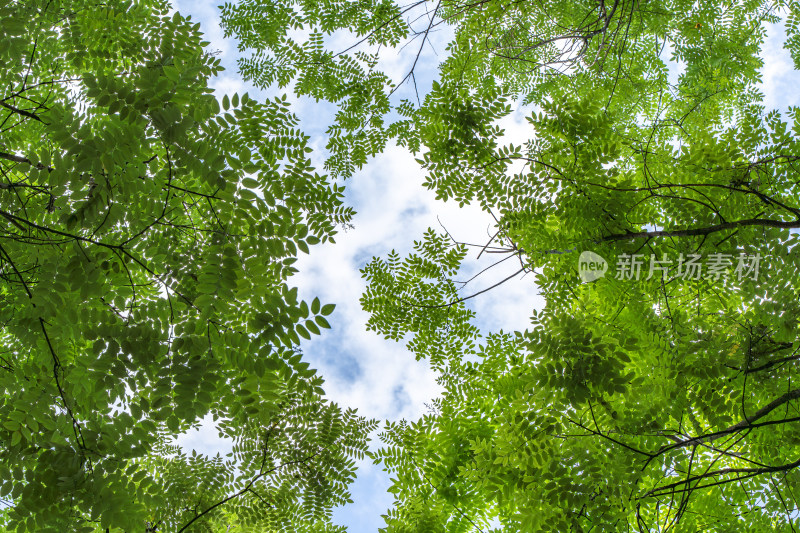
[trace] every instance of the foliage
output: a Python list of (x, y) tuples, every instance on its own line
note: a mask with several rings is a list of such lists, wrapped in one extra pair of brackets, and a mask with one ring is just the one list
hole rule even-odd
[[(387, 140), (403, 129), (403, 124), (385, 125), (385, 117), (391, 109), (389, 97), (393, 84), (387, 75), (376, 68), (381, 46), (395, 46), (408, 35), (409, 29), (402, 15), (422, 2), (414, 2), (411, 7), (401, 8), (391, 0), (307, 0), (290, 2), (271, 0), (244, 0), (236, 3), (225, 3), (222, 7), (222, 23), (227, 36), (233, 35), (237, 38), (240, 52), (250, 51), (252, 55), (238, 59), (241, 76), (262, 88), (277, 85), (282, 88), (292, 84), (296, 95), (338, 103), (338, 110), (334, 123), (327, 132), (330, 156), (325, 165), (334, 175), (349, 176), (385, 147)], [(344, 34), (356, 36), (356, 43), (341, 51), (333, 51), (331, 41)]]
[[(547, 300), (526, 331), (484, 333), (455, 279), (467, 248), (429, 231), (406, 259), (394, 254), (364, 267), (369, 327), (406, 344), (438, 370), (445, 393), (419, 421), (388, 423), (377, 458), (394, 476), (395, 506), (386, 514), (387, 531), (486, 531), (499, 523), (510, 531), (794, 530), (799, 486), (798, 287), (798, 109), (767, 110), (758, 89), (766, 24), (784, 20), (788, 53), (800, 64), (797, 2), (533, 2), (436, 0), (401, 6), (389, 0), (284, 2), (244, 0), (221, 7), (225, 30), (240, 39), (241, 74), (259, 86), (292, 87), (296, 94), (340, 105), (329, 135), (327, 169), (348, 177), (393, 139), (415, 151), (439, 199), (478, 204), (499, 221), (490, 245), (518, 259)], [(346, 488), (373, 424), (324, 400), (320, 380), (303, 360), (296, 345), (327, 326), (331, 305), (301, 302), (289, 283), (297, 253), (328, 239), (353, 215), (342, 203), (342, 189), (311, 169), (308, 144), (284, 98), (261, 102), (237, 94), (217, 102), (207, 83), (221, 68), (204, 50), (198, 27), (159, 1), (32, 0), (1, 7), (0, 188), (0, 316), (2, 322), (0, 494), (9, 501), (2, 520), (9, 531), (332, 530), (330, 508), (348, 499)], [(411, 80), (431, 31), (447, 25), (455, 32), (430, 93), (415, 104), (390, 99), (401, 83)], [(184, 454), (171, 439), (210, 415), (234, 445), (229, 459)], [(416, 40), (419, 44), (405, 79), (393, 80), (379, 69), (380, 51)], [(630, 270), (641, 259), (641, 276), (631, 270), (579, 284), (579, 256), (587, 250)], [(529, 106), (530, 137), (505, 145), (499, 123), (517, 102)], [(723, 271), (686, 277), (687, 259), (715, 260)], [(422, 31), (405, 18), (416, 8), (426, 14)], [(348, 30), (355, 47), (331, 51)], [(759, 272), (746, 272), (744, 259), (760, 257)]]
[[(800, 475), (798, 360), (798, 233), (800, 222), (796, 163), (800, 157), (798, 109), (766, 110), (757, 86), (766, 24), (784, 20), (789, 54), (798, 62), (798, 3), (748, 2), (601, 2), (437, 2), (438, 15), (455, 29), (438, 81), (412, 117), (428, 184), (441, 199), (476, 203), (496, 217), (498, 234), (488, 244), (520, 259), (524, 271), (533, 272), (547, 305), (534, 313), (527, 331), (483, 334), (453, 277), (465, 255), (462, 247), (430, 232), (408, 258), (376, 259), (362, 271), (370, 284), (361, 302), (371, 314), (369, 326), (390, 338), (401, 339), (438, 369), (445, 391), (432, 412), (416, 422), (389, 423), (382, 437), (387, 446), (376, 455), (393, 475), (396, 503), (387, 516), (387, 531), (487, 531), (497, 522), (514, 531), (788, 531), (796, 529)], [(512, 102), (529, 103), (530, 138), (503, 145), (497, 121), (510, 113)], [(581, 252), (599, 253), (611, 267), (605, 277), (581, 285), (578, 270)], [(614, 268), (642, 260), (641, 275), (615, 275)], [(686, 276), (686, 263), (697, 255), (706, 267), (700, 276)], [(717, 274), (707, 266), (715, 260), (723, 269)], [(760, 256), (759, 273), (747, 271)]]
[[(342, 190), (310, 167), (307, 139), (284, 99), (260, 102), (243, 95), (224, 96), (220, 105), (207, 83), (220, 70), (219, 61), (205, 52), (198, 27), (160, 1), (27, 0), (3, 3), (0, 13), (0, 116), (0, 336), (3, 345), (0, 361), (0, 494), (5, 499), (2, 522), (7, 531), (200, 531), (255, 530), (329, 531), (330, 508), (349, 499), (346, 490), (373, 424), (323, 399), (320, 379), (303, 359), (296, 345), (325, 327), (334, 306), (302, 302), (288, 282), (298, 252), (329, 239), (353, 214), (342, 203)], [(234, 443), (230, 458), (184, 455), (171, 439), (207, 417), (213, 417), (219, 432)]]

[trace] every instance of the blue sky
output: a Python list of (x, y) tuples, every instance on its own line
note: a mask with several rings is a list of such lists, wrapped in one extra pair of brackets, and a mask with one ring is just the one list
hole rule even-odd
[[(406, 149), (392, 146), (346, 182), (346, 202), (356, 209), (355, 228), (338, 235), (336, 244), (315, 247), (298, 262), (299, 273), (293, 281), (299, 288), (304, 299), (319, 298), (338, 305), (331, 319), (332, 329), (302, 345), (306, 359), (326, 378), (325, 389), (330, 398), (341, 405), (357, 408), (362, 415), (382, 420), (415, 419), (426, 411), (425, 403), (436, 397), (439, 390), (434, 374), (423, 360), (419, 362), (402, 346), (365, 330), (367, 315), (360, 308), (359, 299), (365, 287), (359, 271), (373, 256), (384, 256), (393, 249), (404, 255), (429, 226), (441, 231), (440, 221), (458, 240), (485, 244), (493, 219), (476, 208), (459, 209), (457, 204), (436, 201), (433, 193), (422, 187), (423, 175), (413, 157)], [(354, 503), (334, 511), (335, 521), (354, 533), (375, 532), (384, 524), (381, 515), (391, 504), (388, 475), (368, 460), (359, 465), (358, 478), (351, 488)], [(212, 84), (220, 98), (225, 94), (248, 92), (254, 98), (268, 95), (241, 81), (236, 70), (237, 47), (235, 41), (223, 39), (216, 1), (179, 0), (172, 5), (199, 23), (212, 50), (217, 50), (226, 70)], [(538, 298), (532, 278), (514, 280), (472, 301), (488, 329), (524, 329)], [(333, 106), (290, 96), (304, 131), (311, 136), (316, 165), (321, 170), (327, 141), (324, 133), (335, 112)], [(417, 70), (419, 87), (430, 86), (448, 35), (442, 31), (425, 50)], [(219, 439), (212, 424), (205, 424), (203, 428), (180, 439), (182, 446), (210, 454), (227, 451), (227, 445)], [(511, 260), (470, 284), (467, 290), (479, 290), (508, 276), (516, 270)], [(388, 56), (385, 68), (397, 79), (403, 78), (407, 56)], [(524, 112), (519, 111), (505, 122), (510, 134), (525, 128)], [(470, 265), (465, 275), (491, 264), (483, 259)], [(401, 97), (413, 97), (413, 90), (407, 86)]]
[[(322, 301), (338, 304), (331, 321), (332, 330), (302, 345), (306, 358), (325, 377), (328, 396), (341, 405), (357, 408), (363, 415), (383, 420), (414, 419), (426, 411), (425, 403), (436, 397), (439, 390), (435, 376), (424, 361), (419, 362), (401, 345), (384, 339), (365, 330), (366, 316), (358, 302), (365, 286), (358, 271), (374, 256), (384, 256), (393, 249), (403, 255), (429, 226), (441, 230), (440, 221), (458, 240), (485, 244), (493, 221), (477, 208), (435, 201), (434, 194), (421, 186), (424, 177), (413, 158), (405, 149), (391, 146), (346, 182), (346, 201), (356, 209), (355, 228), (339, 235), (335, 245), (318, 246), (298, 263), (300, 272), (294, 280), (306, 300), (318, 295)], [(532, 276), (517, 278), (471, 301), (485, 330), (525, 329), (532, 309), (541, 303)], [(358, 478), (351, 488), (354, 503), (335, 511), (335, 521), (354, 533), (375, 532), (384, 524), (380, 515), (391, 505), (388, 475), (367, 461), (359, 465)], [(200, 23), (212, 50), (217, 50), (227, 70), (212, 83), (220, 98), (225, 94), (249, 92), (254, 98), (267, 96), (242, 81), (236, 72), (237, 44), (222, 37), (216, 0), (173, 0), (174, 7)], [(768, 108), (800, 104), (792, 62), (781, 46), (783, 41), (781, 27), (772, 28), (765, 48), (764, 89)], [(324, 133), (335, 110), (331, 105), (291, 97), (305, 133), (311, 135), (317, 167), (321, 168), (326, 141)], [(417, 71), (420, 87), (430, 86), (449, 34), (441, 32), (422, 55)], [(209, 423), (180, 439), (182, 445), (208, 454), (228, 450)], [(528, 137), (525, 117), (530, 108), (516, 111), (502, 121), (507, 137), (518, 143)], [(477, 279), (467, 290), (475, 292), (504, 278), (516, 270), (514, 261), (509, 261)], [(402, 79), (413, 56), (389, 55), (383, 67), (396, 79)], [(490, 264), (483, 260), (469, 262), (465, 277)], [(402, 97), (414, 96), (409, 87)]]

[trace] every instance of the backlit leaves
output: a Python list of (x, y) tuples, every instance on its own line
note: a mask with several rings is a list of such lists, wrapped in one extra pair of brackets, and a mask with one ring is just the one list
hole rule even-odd
[[(0, 46), (3, 127), (0, 133), (0, 336), (3, 348), (0, 357), (0, 488), (5, 502), (0, 519), (8, 531), (61, 531), (304, 530), (331, 530), (330, 509), (348, 499), (346, 488), (373, 424), (322, 399), (322, 381), (299, 353), (300, 338), (318, 334), (332, 308), (315, 300), (312, 313), (289, 284), (298, 252), (332, 239), (338, 225), (348, 222), (353, 211), (342, 204), (343, 189), (312, 169), (307, 140), (284, 98), (261, 102), (244, 95), (224, 95), (220, 104), (207, 83), (220, 70), (219, 61), (205, 51), (199, 26), (178, 13), (169, 14), (166, 3), (117, 1), (100, 6), (81, 0), (16, 2), (3, 7)], [(173, 438), (208, 418), (234, 448), (228, 458), (187, 455), (171, 443)]]

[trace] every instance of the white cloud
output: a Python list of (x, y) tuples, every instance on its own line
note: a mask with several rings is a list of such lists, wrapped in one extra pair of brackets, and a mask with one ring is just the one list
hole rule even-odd
[(241, 94), (247, 91), (248, 87), (240, 78), (230, 75), (224, 75), (214, 78), (210, 83), (210, 85), (215, 91), (217, 98), (220, 99), (225, 95), (231, 95), (235, 93)]
[(765, 96), (764, 101), (767, 111), (774, 109), (780, 109), (785, 111), (787, 107), (791, 105), (796, 106), (800, 105), (800, 93), (796, 90), (800, 77), (794, 67), (793, 61), (788, 51), (783, 47), (786, 37), (785, 29), (783, 23), (767, 25), (767, 36), (762, 51), (762, 56), (764, 64), (761, 70), (763, 78), (761, 88)]
[[(415, 419), (426, 411), (425, 404), (441, 393), (435, 375), (424, 361), (417, 361), (402, 345), (365, 331), (367, 315), (361, 310), (359, 300), (365, 286), (358, 270), (374, 256), (384, 256), (393, 249), (404, 255), (429, 226), (442, 231), (439, 220), (456, 239), (484, 244), (489, 238), (487, 231), (494, 220), (474, 206), (459, 208), (454, 202), (444, 203), (435, 200), (435, 194), (422, 187), (424, 176), (419, 166), (405, 149), (391, 146), (348, 182), (347, 201), (359, 211), (354, 221), (355, 229), (338, 235), (336, 244), (316, 247), (298, 262), (299, 273), (294, 280), (301, 288), (301, 295), (307, 299), (319, 296), (322, 301), (336, 303), (337, 308), (330, 321), (334, 328), (304, 345), (306, 357), (326, 379), (325, 391), (331, 399), (341, 404), (358, 408), (362, 415), (385, 420)], [(519, 277), (470, 301), (482, 319), (481, 326), (491, 329), (525, 329), (533, 307), (538, 301), (532, 279)], [(352, 489), (354, 503), (334, 512), (337, 523), (348, 525), (353, 532), (374, 531), (383, 525), (381, 515), (393, 499), (384, 491), (389, 485), (388, 475), (375, 466), (362, 463)], [(478, 291), (506, 277), (516, 269), (512, 259), (480, 276), (467, 287), (466, 291)], [(463, 277), (471, 276), (495, 259), (487, 255), (477, 264), (469, 258)], [(470, 251), (471, 259), (478, 251)]]
[[(404, 255), (429, 226), (441, 232), (440, 221), (456, 240), (483, 244), (488, 241), (492, 218), (474, 206), (459, 207), (454, 203), (436, 202), (434, 193), (422, 187), (423, 173), (406, 149), (390, 146), (361, 173), (348, 181), (347, 200), (359, 210), (354, 220), (355, 229), (338, 235), (336, 244), (318, 247), (298, 262), (299, 273), (295, 279), (307, 299), (318, 295), (323, 301), (337, 303), (337, 310), (332, 318), (333, 330), (303, 346), (305, 353), (327, 379), (326, 391), (336, 402), (357, 407), (365, 415), (384, 419), (415, 418), (425, 411), (425, 403), (440, 393), (433, 374), (425, 362), (418, 362), (399, 344), (365, 331), (366, 315), (360, 308), (359, 298), (366, 286), (358, 271), (374, 256), (384, 256), (393, 249)], [(536, 299), (532, 279), (514, 279), (470, 301), (487, 320), (484, 325), (493, 328), (524, 328)], [(471, 294), (502, 280), (518, 269), (519, 265), (510, 260), (481, 275), (466, 288), (464, 294)], [(467, 278), (495, 261), (495, 257), (485, 255), (481, 262), (469, 261), (462, 278)], [(473, 259), (479, 250), (475, 249), (470, 254)]]
[(176, 443), (186, 450), (193, 450), (206, 455), (213, 456), (219, 453), (224, 456), (232, 450), (232, 443), (219, 437), (218, 432), (214, 424), (212, 416), (208, 414), (201, 422), (198, 428), (192, 429), (181, 435), (176, 439)]

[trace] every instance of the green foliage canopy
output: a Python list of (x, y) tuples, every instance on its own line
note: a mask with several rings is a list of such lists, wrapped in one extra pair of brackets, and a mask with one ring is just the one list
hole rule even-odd
[[(407, 345), (437, 368), (445, 393), (421, 421), (388, 424), (377, 457), (393, 474), (396, 503), (386, 516), (388, 531), (486, 531), (495, 520), (514, 530), (791, 530), (796, 519), (800, 445), (797, 380), (798, 326), (797, 180), (797, 109), (766, 110), (757, 86), (766, 23), (785, 21), (787, 50), (800, 65), (796, 2), (507, 2), (282, 2), (246, 0), (222, 7), (224, 25), (252, 55), (239, 63), (243, 75), (260, 86), (293, 84), (295, 92), (341, 105), (330, 133), (328, 169), (349, 176), (394, 138), (419, 154), (430, 187), (444, 200), (477, 203), (499, 221), (491, 245), (520, 260), (520, 271), (533, 271), (547, 302), (526, 331), (483, 333), (454, 280), (467, 249), (431, 231), (416, 243), (414, 254), (376, 259), (363, 270), (370, 285), (362, 300), (372, 328)], [(330, 506), (347, 500), (345, 488), (372, 424), (323, 400), (321, 384), (295, 347), (325, 326), (332, 307), (301, 302), (288, 283), (296, 254), (332, 236), (353, 214), (342, 205), (342, 189), (311, 169), (307, 143), (284, 99), (261, 102), (237, 94), (218, 103), (206, 84), (220, 64), (204, 52), (198, 27), (155, 0), (101, 4), (84, 0), (6, 3), (0, 45), (3, 125), (0, 131), (0, 315), (2, 326), (0, 495), (10, 500), (3, 524), (10, 530), (131, 530), (242, 529), (329, 530)], [(326, 40), (347, 29), (369, 47), (395, 46), (410, 38), (426, 43), (430, 31), (446, 23), (456, 32), (437, 80), (423, 101), (394, 104), (389, 96), (414, 70), (396, 84), (376, 68), (378, 53), (328, 50)], [(591, 283), (578, 283), (578, 255), (591, 250), (615, 266), (639, 253), (652, 258), (760, 256), (757, 276), (682, 276), (674, 264), (636, 279), (608, 275)], [(234, 444), (231, 461), (183, 454), (168, 440), (210, 413)], [(497, 121), (510, 113), (512, 101), (531, 104), (530, 137), (505, 145)], [(412, 30), (405, 13), (420, 6), (429, 15), (422, 31)]]
[[(0, 11), (0, 317), (0, 494), (5, 500), (1, 521), (7, 531), (208, 531), (212, 530), (331, 531), (330, 508), (349, 499), (346, 490), (373, 424), (323, 399), (320, 379), (297, 351), (299, 341), (325, 329), (334, 306), (301, 301), (288, 282), (298, 252), (330, 239), (353, 214), (342, 203), (342, 189), (314, 171), (308, 158), (309, 145), (285, 99), (258, 102), (245, 95), (224, 96), (220, 105), (207, 82), (220, 71), (219, 61), (205, 51), (198, 26), (158, 1), (28, 0), (4, 3)], [(210, 415), (234, 447), (228, 459), (183, 454), (170, 440)]]
[[(482, 333), (454, 278), (467, 249), (431, 232), (417, 243), (413, 255), (374, 260), (362, 271), (370, 284), (362, 300), (373, 329), (400, 341), (438, 367), (445, 392), (432, 413), (416, 422), (390, 423), (383, 436), (386, 446), (376, 457), (393, 473), (396, 503), (387, 516), (387, 531), (487, 531), (494, 521), (518, 531), (791, 531), (796, 527), (800, 478), (798, 359), (798, 236), (790, 230), (800, 228), (796, 166), (800, 153), (797, 109), (765, 110), (757, 85), (766, 24), (784, 21), (788, 53), (800, 64), (796, 2), (581, 2), (491, 2), (436, 2), (438, 15), (456, 31), (438, 80), (412, 119), (428, 184), (442, 199), (476, 203), (497, 218), (497, 236), (488, 244), (519, 259), (521, 271), (533, 272), (547, 306), (534, 313), (527, 331)], [(530, 137), (505, 144), (497, 121), (511, 112), (511, 102), (531, 103)], [(686, 277), (678, 269), (679, 257), (728, 261), (725, 276)], [(587, 250), (606, 258), (612, 271), (592, 283), (580, 284), (578, 257)], [(641, 253), (645, 264), (638, 280), (614, 275), (613, 267), (628, 260)], [(762, 258), (758, 276), (735, 275), (740, 255)], [(672, 260), (663, 271), (650, 266), (663, 259)]]
[[(227, 36), (236, 36), (240, 52), (250, 53), (238, 60), (240, 74), (258, 87), (264, 88), (276, 85), (282, 88), (292, 85), (295, 94), (336, 103), (339, 107), (334, 122), (327, 131), (330, 155), (325, 165), (334, 175), (348, 177), (365, 164), (368, 158), (381, 152), (389, 139), (407, 130), (410, 122), (402, 121), (387, 125), (386, 116), (392, 108), (389, 97), (394, 88), (391, 79), (376, 67), (381, 47), (398, 45), (410, 32), (403, 15), (424, 2), (416, 1), (402, 8), (391, 0), (305, 0), (301, 1), (244, 0), (221, 5), (222, 23)], [(333, 50), (329, 41), (340, 35), (353, 35), (357, 41), (345, 50)]]

